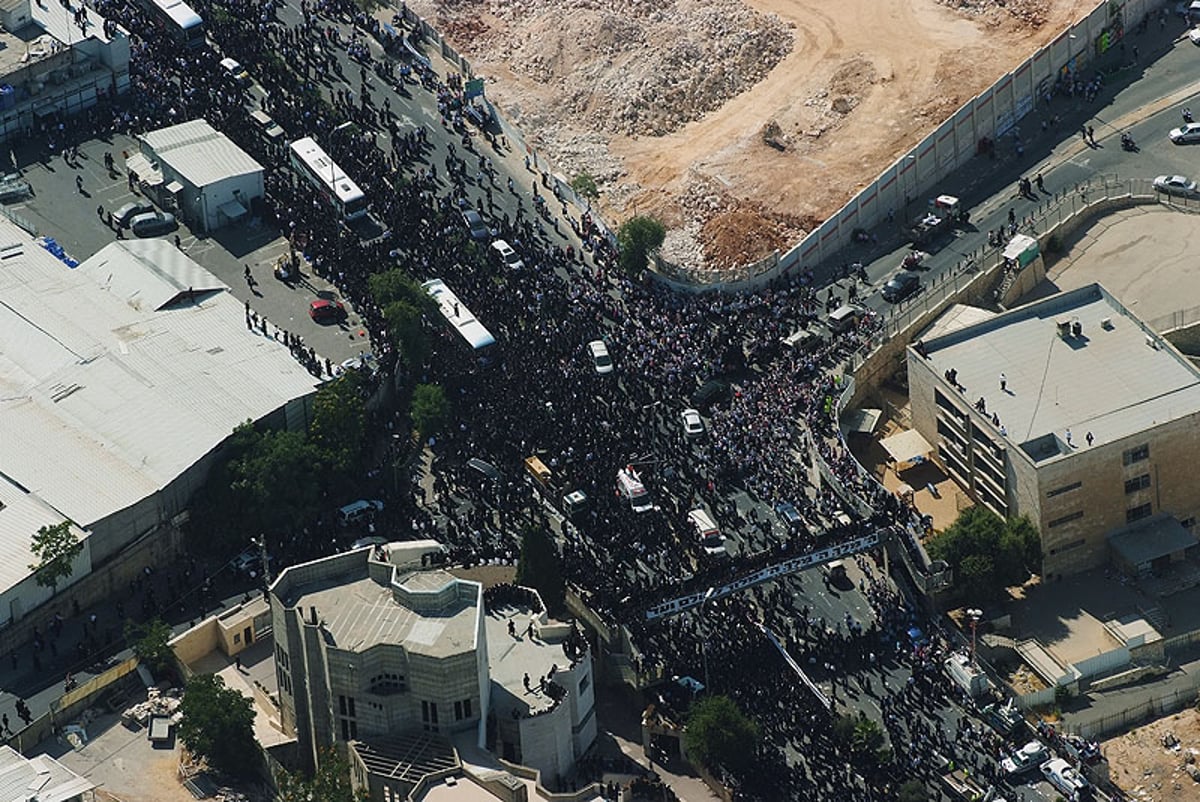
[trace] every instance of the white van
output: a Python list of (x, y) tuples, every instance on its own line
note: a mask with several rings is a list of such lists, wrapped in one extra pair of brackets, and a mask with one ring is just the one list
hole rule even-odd
[(632, 466), (627, 466), (618, 471), (616, 481), (618, 495), (628, 500), (634, 512), (642, 513), (653, 509), (653, 504), (647, 491), (639, 476)]
[(383, 510), (385, 504), (379, 500), (369, 500), (361, 499), (339, 508), (337, 515), (338, 526), (347, 527), (370, 520), (376, 513)]
[(1087, 798), (1091, 789), (1086, 779), (1063, 758), (1055, 758), (1044, 763), (1040, 768), (1043, 775), (1057, 790), (1069, 799), (1074, 800)]
[(706, 553), (712, 556), (721, 556), (727, 554), (724, 540), (717, 525), (708, 512), (700, 507), (688, 512), (688, 518), (695, 531), (698, 538)]
[(267, 141), (273, 145), (282, 145), (283, 140), (285, 133), (281, 126), (269, 115), (260, 109), (255, 109), (249, 115), (252, 123), (256, 129), (260, 131)]
[(835, 310), (829, 315), (827, 323), (830, 330), (835, 333), (841, 333), (852, 329), (858, 321), (861, 311), (858, 307), (851, 305), (842, 305)]
[(523, 261), (517, 252), (503, 239), (498, 239), (492, 242), (491, 247), (506, 267), (517, 270), (525, 268)]

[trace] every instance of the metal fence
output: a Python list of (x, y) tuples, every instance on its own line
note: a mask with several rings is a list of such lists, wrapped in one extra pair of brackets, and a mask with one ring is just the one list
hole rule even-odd
[(1166, 315), (1147, 321), (1147, 325), (1156, 332), (1162, 333), (1200, 322), (1200, 305), (1188, 308), (1177, 310)]
[(1090, 739), (1095, 739), (1151, 721), (1194, 704), (1197, 700), (1197, 692), (1200, 687), (1200, 675), (1189, 674), (1187, 684), (1148, 697), (1135, 703), (1125, 705), (1118, 711), (1090, 715), (1083, 713), (1071, 716), (1062, 723), (1066, 731)]

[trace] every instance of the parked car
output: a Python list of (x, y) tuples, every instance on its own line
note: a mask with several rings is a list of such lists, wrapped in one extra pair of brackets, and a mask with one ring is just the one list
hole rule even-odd
[(492, 243), (491, 247), (499, 257), (506, 267), (517, 270), (523, 269), (525, 265), (519, 255), (505, 240), (497, 239)]
[(596, 373), (602, 375), (614, 372), (614, 365), (606, 344), (603, 340), (594, 340), (588, 343), (588, 348), (591, 355)]
[(126, 228), (134, 217), (148, 213), (152, 213), (156, 210), (150, 203), (143, 201), (134, 201), (125, 204), (117, 209), (113, 214), (113, 223), (119, 228)]
[[(250, 546), (235, 557), (232, 564), (235, 569), (239, 572), (247, 574), (257, 574), (261, 569), (261, 553), (258, 546)], [(268, 554), (267, 559), (268, 567), (272, 566), (274, 562), (274, 558)]]
[(705, 428), (699, 411), (693, 408), (687, 408), (681, 414), (685, 435), (689, 437), (698, 437), (704, 434)]
[(173, 231), (178, 227), (175, 217), (169, 213), (153, 211), (135, 215), (130, 219), (129, 227), (133, 234), (140, 238), (148, 238), (163, 235)]
[(220, 60), (220, 64), (221, 68), (232, 81), (240, 87), (248, 86), (251, 82), (251, 78), (248, 72), (241, 66), (239, 62), (232, 58), (227, 57)]
[(1169, 138), (1173, 144), (1187, 144), (1200, 142), (1200, 123), (1192, 122), (1171, 130), (1169, 133)]
[(907, 272), (895, 275), (883, 286), (882, 295), (885, 301), (897, 303), (916, 293), (920, 287), (920, 279), (916, 274)]
[(793, 503), (785, 501), (777, 504), (775, 508), (776, 512), (787, 527), (792, 528), (802, 527), (803, 523), (803, 518)]
[(1180, 175), (1164, 175), (1155, 178), (1153, 184), (1155, 190), (1164, 194), (1185, 197), (1194, 197), (1198, 195), (1196, 182)]
[(1048, 748), (1038, 740), (1032, 740), (1001, 761), (1001, 769), (1009, 776), (1018, 776), (1033, 770), (1049, 760), (1051, 756)]
[(490, 233), (479, 212), (473, 209), (467, 209), (462, 212), (463, 223), (468, 227), (471, 238), (477, 241), (486, 241), (489, 237)]
[(1188, 37), (1191, 42), (1195, 45), (1200, 46), (1200, 27), (1195, 28), (1191, 28), (1188, 32)]
[(339, 526), (346, 527), (372, 520), (376, 514), (384, 510), (384, 501), (376, 500), (361, 499), (337, 509), (337, 522)]
[(1072, 801), (1091, 799), (1091, 787), (1087, 780), (1063, 758), (1056, 758), (1041, 764), (1041, 772), (1054, 788)]
[(316, 299), (309, 304), (309, 314), (312, 320), (319, 323), (334, 322), (339, 322), (345, 319), (347, 315), (344, 305), (339, 301), (324, 299)]

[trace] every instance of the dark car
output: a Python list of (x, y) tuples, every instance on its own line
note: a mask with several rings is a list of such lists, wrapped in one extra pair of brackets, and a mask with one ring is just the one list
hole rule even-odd
[(484, 241), (489, 238), (490, 233), (479, 212), (473, 209), (467, 209), (462, 212), (463, 221), (470, 231), (470, 236), (477, 241)]
[(170, 233), (178, 227), (175, 217), (169, 213), (155, 211), (135, 215), (130, 219), (129, 227), (133, 234), (140, 238), (154, 237)]
[(134, 201), (125, 204), (116, 210), (113, 214), (113, 224), (120, 228), (126, 228), (132, 219), (140, 215), (154, 212), (154, 207), (146, 201)]
[(883, 288), (882, 293), (884, 300), (894, 303), (901, 301), (917, 292), (920, 287), (920, 281), (918, 275), (911, 273), (900, 273), (889, 280)]
[(693, 407), (703, 411), (708, 409), (717, 404), (727, 401), (731, 395), (731, 389), (729, 383), (719, 379), (710, 379), (694, 392), (690, 400)]
[(325, 299), (318, 299), (310, 302), (309, 312), (311, 319), (319, 323), (330, 322), (339, 322), (346, 318), (346, 312), (342, 302)]

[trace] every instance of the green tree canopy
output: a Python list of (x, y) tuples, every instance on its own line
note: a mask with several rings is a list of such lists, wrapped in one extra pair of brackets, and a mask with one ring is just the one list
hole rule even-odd
[(450, 412), (449, 402), (442, 386), (437, 384), (418, 384), (414, 389), (410, 403), (410, 416), (412, 423), (422, 440), (428, 437), (440, 433), (449, 418)]
[(858, 759), (869, 764), (877, 764), (884, 761), (888, 756), (888, 751), (885, 747), (886, 736), (880, 724), (860, 711), (857, 715), (839, 715), (834, 719), (832, 731), (836, 740), (843, 744)]
[(401, 357), (412, 367), (420, 367), (428, 359), (430, 346), (423, 322), (423, 315), (420, 307), (407, 300), (396, 300), (383, 307), (383, 313), (387, 326)]
[(526, 526), (521, 535), (521, 548), (516, 575), (516, 583), (536, 588), (552, 615), (559, 612), (565, 607), (565, 583), (556, 546), (549, 532), (544, 527)]
[(279, 779), (279, 791), (275, 802), (366, 802), (368, 795), (366, 789), (360, 789), (356, 792), (353, 788), (349, 761), (344, 758), (334, 749), (321, 749), (318, 761), (318, 768), (310, 780), (299, 775), (284, 771)]
[(929, 796), (928, 791), (924, 785), (919, 780), (908, 780), (901, 784), (898, 790), (898, 798), (899, 802), (928, 802)]
[(759, 737), (758, 726), (747, 717), (731, 699), (722, 695), (703, 697), (693, 704), (685, 727), (684, 740), (687, 751), (693, 758), (710, 767), (721, 765), (735, 772), (749, 765), (752, 760)]
[(325, 460), (337, 473), (350, 474), (359, 466), (365, 442), (366, 424), (366, 404), (362, 394), (363, 374), (356, 370), (349, 370), (335, 380), (322, 385), (315, 396), (313, 406), (313, 418), (310, 427), (310, 436), (314, 444), (324, 453)]
[(368, 278), (368, 286), (372, 296), (381, 310), (398, 301), (405, 301), (422, 312), (431, 313), (437, 310), (432, 298), (418, 282), (406, 272), (398, 268), (394, 268), (385, 272), (373, 274)]
[(651, 216), (639, 215), (625, 221), (618, 230), (619, 262), (622, 269), (631, 274), (635, 274), (647, 268), (650, 253), (658, 249), (664, 241), (666, 230), (661, 222)]
[(226, 687), (222, 678), (217, 675), (196, 675), (187, 682), (180, 708), (182, 716), (178, 729), (179, 740), (195, 755), (206, 759), (213, 768), (237, 777), (250, 777), (257, 771), (261, 761), (261, 754), (253, 733), (254, 710), (252, 701), (235, 690)]
[(172, 632), (171, 627), (159, 618), (154, 618), (141, 625), (131, 620), (127, 620), (124, 625), (125, 638), (140, 661), (154, 673), (161, 672), (171, 667), (174, 656), (169, 644)]
[(952, 567), (956, 580), (969, 601), (980, 602), (992, 599), (1002, 594), (1005, 588), (1026, 581), (1031, 569), (1036, 570), (1041, 558), (1040, 535), (1027, 518), (1003, 520), (984, 507), (974, 506), (962, 512), (948, 529), (930, 541), (928, 551), (933, 558), (944, 560)]
[(65, 520), (53, 526), (42, 526), (32, 538), (30, 550), (39, 560), (36, 564), (29, 565), (29, 569), (35, 574), (35, 580), (38, 585), (52, 588), (52, 592), (56, 592), (58, 581), (70, 577), (73, 572), (73, 562), (83, 548), (83, 544), (74, 533), (70, 520)]
[(240, 457), (229, 462), (228, 471), (231, 487), (243, 505), (242, 518), (249, 526), (248, 534), (285, 532), (302, 527), (315, 512), (324, 488), (325, 468), (322, 451), (301, 432), (269, 430), (258, 434), (256, 443)]
[(596, 199), (599, 194), (598, 186), (593, 176), (586, 171), (583, 171), (570, 180), (570, 187), (580, 196), (590, 200)]

